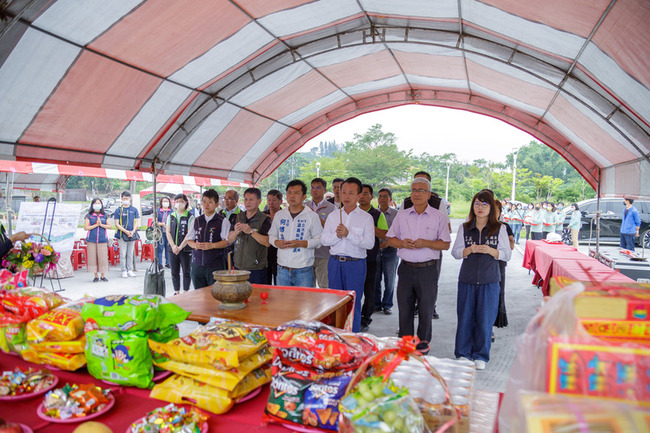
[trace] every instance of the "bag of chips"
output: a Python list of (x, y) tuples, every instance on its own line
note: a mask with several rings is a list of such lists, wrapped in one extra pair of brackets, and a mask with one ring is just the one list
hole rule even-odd
[(192, 378), (198, 381), (230, 391), (234, 390), (247, 374), (263, 365), (272, 359), (272, 351), (268, 346), (264, 346), (260, 351), (246, 358), (239, 363), (239, 367), (228, 370), (219, 370), (211, 367), (199, 366), (185, 363), (168, 359), (162, 356), (154, 354), (153, 359), (154, 365), (175, 373)]
[(276, 365), (277, 356), (273, 364), (273, 374), (268, 401), (265, 410), (264, 420), (288, 424), (292, 423), (336, 431), (338, 426), (339, 402), (344, 395), (347, 386), (352, 378), (354, 371), (340, 371), (321, 375), (313, 380), (304, 377), (292, 369), (282, 365)]
[(238, 367), (241, 360), (257, 352), (268, 342), (259, 329), (243, 323), (231, 321), (225, 321), (218, 323), (210, 323), (198, 328), (186, 337), (178, 338), (166, 343), (160, 343), (150, 340), (149, 345), (151, 350), (172, 360), (194, 365), (225, 370), (234, 367)]
[(152, 359), (148, 346), (146, 333), (141, 331), (124, 333), (112, 331), (96, 330), (86, 334), (87, 342), (85, 353), (87, 360), (89, 373), (96, 378), (109, 381), (120, 385), (135, 386), (141, 388), (148, 388), (152, 387), (153, 369)]
[(92, 303), (88, 303), (83, 306), (82, 316), (86, 324), (86, 331), (97, 329), (126, 332), (139, 331), (148, 331), (166, 327), (180, 323), (188, 317), (189, 313), (159, 295), (111, 295), (102, 298), (98, 298)]
[(291, 321), (277, 327), (276, 329), (265, 332), (265, 336), (273, 347), (278, 348), (282, 357), (285, 361), (299, 363), (313, 369), (326, 370), (336, 369), (343, 370), (349, 370), (358, 367), (369, 354), (376, 350), (375, 344), (368, 338), (355, 334), (342, 331), (319, 322)]
[(179, 337), (179, 331), (177, 325), (172, 325), (162, 328), (158, 328), (154, 330), (147, 331), (148, 338), (157, 342), (165, 343), (169, 341)]
[(39, 352), (68, 353), (84, 353), (86, 342), (86, 335), (82, 335), (79, 337), (70, 341), (43, 341), (39, 343), (29, 343), (29, 348), (30, 348)]
[(93, 301), (93, 298), (85, 297), (77, 301), (67, 303), (45, 313), (35, 319), (30, 321), (27, 326), (27, 338), (30, 343), (38, 343), (46, 340), (51, 341), (68, 341), (76, 339), (83, 334), (84, 326), (84, 322), (81, 316), (81, 312), (84, 304)]
[(47, 365), (69, 371), (74, 371), (86, 365), (86, 356), (82, 353), (63, 353), (41, 352), (28, 348), (20, 353), (24, 360), (38, 364)]
[[(5, 323), (0, 325), (0, 349), (6, 353), (21, 353), (21, 351), (27, 349), (28, 347), (26, 340), (26, 323)], [(12, 314), (11, 316), (14, 320), (18, 320)]]
[(5, 310), (19, 317), (29, 320), (37, 317), (53, 308), (57, 307), (63, 303), (64, 299), (56, 293), (36, 288), (31, 287), (18, 290), (1, 290), (0, 297), (0, 303)]
[(233, 391), (227, 391), (214, 386), (205, 384), (181, 375), (175, 374), (165, 381), (154, 386), (149, 397), (174, 403), (188, 403), (216, 414), (226, 413), (236, 401), (271, 380), (271, 369), (269, 365), (265, 365), (248, 373)]

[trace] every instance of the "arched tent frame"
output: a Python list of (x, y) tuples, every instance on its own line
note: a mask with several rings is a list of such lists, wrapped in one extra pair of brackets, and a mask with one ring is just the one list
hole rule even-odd
[(499, 118), (533, 135), (565, 157), (594, 188), (608, 194), (650, 197), (650, 61), (649, 2), (629, 0), (560, 1), (470, 0), (376, 0), (178, 1), (172, 3), (134, 0), (117, 3), (32, 0), (11, 2), (6, 13), (12, 20), (0, 30), (0, 92), (9, 96), (0, 102), (0, 158), (57, 161), (149, 171), (154, 160), (161, 161), (165, 173), (212, 177), (257, 183), (308, 140), (332, 125), (366, 112), (412, 103), (463, 109)]

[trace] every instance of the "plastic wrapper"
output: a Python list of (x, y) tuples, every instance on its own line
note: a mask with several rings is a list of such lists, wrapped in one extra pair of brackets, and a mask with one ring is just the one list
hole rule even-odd
[(174, 339), (179, 338), (179, 330), (177, 325), (172, 325), (162, 328), (158, 328), (154, 330), (147, 331), (147, 337), (152, 340), (158, 342), (162, 343), (166, 343)]
[(650, 408), (608, 400), (599, 400), (588, 398), (572, 396), (522, 392), (519, 397), (525, 416), (524, 431), (531, 433), (553, 433), (557, 432), (568, 433), (603, 432), (630, 433), (646, 432), (650, 431)]
[(263, 346), (267, 344), (267, 340), (259, 329), (243, 323), (231, 321), (212, 323), (199, 327), (187, 336), (172, 340), (167, 343), (160, 343), (149, 339), (151, 350), (171, 360), (209, 368), (215, 368), (224, 370), (239, 366), (241, 360), (259, 351)]
[(98, 298), (92, 303), (88, 303), (83, 306), (82, 316), (86, 324), (86, 331), (97, 329), (125, 332), (142, 331), (148, 331), (165, 328), (171, 325), (176, 325), (186, 319), (189, 313), (159, 295), (112, 295)]
[(122, 385), (133, 386), (141, 388), (148, 388), (152, 387), (153, 369), (152, 357), (148, 347), (148, 340), (145, 331), (123, 333), (111, 331), (97, 330), (86, 333), (87, 343), (85, 352), (87, 360), (89, 373), (94, 377)]
[[(64, 300), (61, 296), (56, 293), (46, 290), (30, 287), (17, 290), (0, 290), (0, 303), (5, 310), (18, 317), (22, 318), (26, 321), (33, 319), (54, 308), (62, 304)], [(0, 316), (0, 325), (2, 322), (2, 316)]]
[(340, 432), (370, 433), (379, 431), (389, 433), (415, 433), (430, 432), (418, 407), (406, 388), (395, 386), (391, 379), (384, 381), (379, 377), (368, 377), (356, 385), (352, 391), (340, 403), (341, 415), (338, 428)]
[(26, 361), (38, 364), (47, 365), (69, 371), (74, 371), (86, 365), (86, 359), (85, 354), (81, 353), (74, 354), (70, 353), (61, 353), (41, 352), (30, 349), (26, 349), (21, 352), (21, 355)]
[(0, 396), (6, 397), (9, 396), (18, 396), (26, 394), (36, 393), (49, 387), (54, 383), (55, 379), (49, 369), (38, 369), (17, 367), (14, 371), (3, 371), (0, 375)]
[(277, 327), (273, 330), (266, 331), (265, 334), (271, 345), (279, 350), (283, 359), (289, 362), (302, 364), (312, 369), (329, 370), (335, 369), (348, 370), (358, 367), (369, 354), (376, 350), (375, 344), (368, 338), (357, 334), (344, 332), (335, 328), (325, 325), (320, 322), (291, 321)]
[(269, 381), (271, 377), (270, 367), (266, 365), (249, 373), (239, 385), (231, 392), (199, 382), (187, 377), (175, 374), (163, 382), (155, 385), (149, 397), (178, 404), (190, 404), (217, 414), (225, 413), (231, 408), (237, 399), (242, 397)]
[(73, 354), (80, 353), (84, 353), (86, 342), (86, 335), (82, 335), (74, 340), (68, 341), (43, 341), (39, 343), (29, 343), (28, 345), (30, 349), (40, 352), (69, 353)]
[[(26, 323), (6, 323), (4, 324), (0, 324), (0, 349), (5, 353), (19, 353), (28, 348), (26, 337)], [(13, 316), (15, 320), (15, 316)]]
[(66, 384), (63, 388), (59, 388), (48, 392), (43, 399), (43, 411), (47, 416), (64, 420), (72, 418), (81, 418), (92, 414), (103, 409), (110, 401), (108, 397), (110, 390), (104, 390), (92, 384)]
[(338, 427), (339, 403), (353, 375), (353, 371), (335, 371), (327, 373), (314, 374), (310, 377), (305, 375), (305, 371), (300, 365), (294, 366), (281, 363), (280, 358), (275, 357), (273, 364), (273, 377), (271, 382), (269, 398), (265, 410), (264, 420), (276, 422), (302, 425), (336, 431)]
[[(581, 326), (574, 307), (574, 298), (585, 289), (581, 283), (576, 283), (556, 293), (538, 312), (529, 323), (525, 331), (517, 340), (517, 353), (506, 389), (499, 416), (499, 430), (505, 433), (518, 433), (525, 430), (526, 415), (520, 401), (520, 392), (546, 392), (549, 387), (555, 386), (555, 392), (590, 393), (601, 390), (611, 398), (636, 398), (639, 381), (650, 380), (644, 372), (650, 367), (648, 355), (643, 355), (643, 362), (636, 356), (633, 361), (623, 359), (623, 352), (647, 352), (647, 347), (629, 343), (617, 345), (611, 352), (619, 352), (615, 356), (619, 361), (614, 363), (607, 361), (604, 357), (611, 351), (604, 347), (602, 341), (592, 336)], [(562, 356), (560, 350), (563, 344), (573, 352), (568, 358)], [(619, 389), (623, 390), (617, 396), (610, 393)]]
[(192, 378), (198, 381), (227, 390), (232, 391), (244, 378), (249, 373), (272, 360), (272, 351), (268, 346), (264, 346), (256, 353), (240, 361), (239, 367), (228, 370), (221, 370), (210, 367), (200, 366), (193, 365), (171, 360), (155, 354), (153, 358), (154, 364), (156, 366), (175, 373)]
[(31, 343), (39, 343), (43, 341), (68, 341), (76, 339), (83, 334), (84, 328), (84, 322), (81, 316), (81, 312), (84, 304), (93, 301), (93, 298), (86, 297), (76, 301), (67, 303), (47, 312), (28, 322), (27, 329), (27, 340)]
[(201, 431), (202, 425), (206, 423), (210, 416), (193, 407), (188, 410), (184, 407), (179, 407), (172, 403), (163, 407), (157, 408), (150, 412), (144, 417), (131, 425), (130, 430), (131, 433), (195, 433)]

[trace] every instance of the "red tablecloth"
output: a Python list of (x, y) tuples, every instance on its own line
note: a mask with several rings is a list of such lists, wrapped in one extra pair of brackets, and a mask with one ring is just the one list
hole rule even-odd
[[(149, 398), (150, 391), (127, 387), (106, 384), (94, 378), (84, 368), (76, 372), (56, 371), (52, 372), (59, 377), (59, 387), (69, 383), (94, 383), (103, 388), (109, 387), (115, 390), (114, 394), (116, 402), (112, 409), (94, 420), (106, 424), (116, 433), (123, 433), (131, 423), (141, 417), (154, 408), (164, 406), (167, 402)], [(228, 413), (221, 415), (210, 415), (209, 426), (211, 432), (235, 432), (239, 433), (258, 432), (285, 433), (290, 432), (286, 428), (276, 425), (261, 425), (261, 417), (268, 398), (269, 385), (262, 387), (262, 392), (251, 400), (235, 405)], [(50, 423), (39, 418), (36, 413), (37, 408), (42, 401), (42, 396), (31, 399), (14, 402), (0, 401), (0, 417), (10, 422), (18, 422), (28, 426), (38, 433), (65, 433), (72, 432), (79, 424), (60, 424)], [(27, 362), (16, 356), (7, 355), (0, 352), (0, 371), (13, 370), (17, 365), (34, 367), (35, 365)]]
[(551, 244), (541, 241), (527, 241), (523, 266), (534, 271), (533, 285), (541, 281), (542, 292), (546, 297), (549, 293), (549, 282), (553, 276), (562, 276), (581, 281), (589, 281), (596, 280), (600, 281), (633, 282), (633, 280), (592, 258), (581, 253), (571, 246), (560, 244)]

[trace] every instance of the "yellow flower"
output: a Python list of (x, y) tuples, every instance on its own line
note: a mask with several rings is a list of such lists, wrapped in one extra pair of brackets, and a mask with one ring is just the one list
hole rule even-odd
[(32, 260), (24, 260), (22, 264), (25, 268), (29, 269), (33, 267), (35, 262)]
[(53, 251), (53, 248), (51, 246), (47, 245), (42, 248), (45, 249), (49, 251)]

